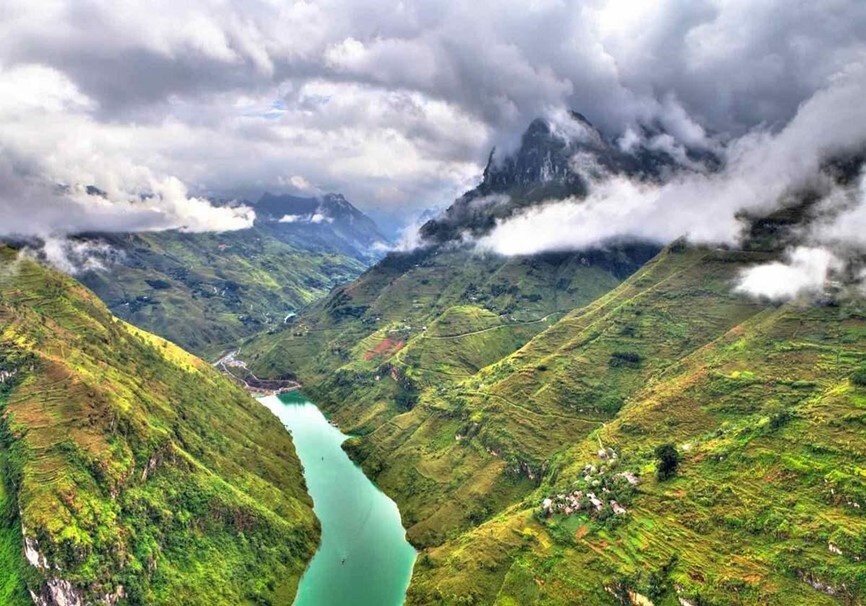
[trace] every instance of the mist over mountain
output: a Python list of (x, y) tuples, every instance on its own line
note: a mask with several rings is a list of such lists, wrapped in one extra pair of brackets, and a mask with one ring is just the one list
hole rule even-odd
[[(831, 11), (808, 4), (674, 1), (651, 5), (626, 0), (523, 3), (406, 3), (393, 12), (373, 2), (328, 1), (319, 3), (226, 2), (203, 10), (193, 4), (133, 3), (118, 11), (108, 5), (59, 2), (43, 7), (19, 1), (8, 5), (0, 38), (0, 147), (0, 214), (3, 234), (56, 236), (79, 231), (131, 231), (176, 228), (220, 231), (249, 225), (249, 210), (211, 208), (204, 200), (216, 197), (254, 198), (266, 191), (305, 196), (338, 190), (361, 208), (405, 217), (458, 196), (476, 182), (493, 147), (507, 156), (531, 122), (576, 109), (608, 137), (628, 143), (648, 128), (670, 136), (667, 148), (713, 149), (717, 142), (777, 132), (797, 114), (798, 107), (863, 60), (866, 12), (859, 1), (839, 1)], [(104, 201), (86, 195), (85, 186), (93, 184), (108, 194)], [(174, 32), (179, 21), (195, 24), (183, 32)]]
[(267, 604), (382, 606), (727, 606), (864, 606), (866, 578), (866, 3), (723, 0), (403, 0), (127, 0), (6, 0), (0, 7), (0, 606), (260, 606)]
[(328, 194), (318, 197), (308, 198), (290, 195), (275, 195), (265, 192), (254, 206), (259, 224), (264, 223), (281, 232), (291, 234), (293, 238), (302, 238), (312, 240), (318, 237), (324, 239), (334, 251), (349, 247), (351, 254), (361, 259), (375, 259), (382, 255), (390, 246), (387, 238), (381, 234), (377, 225), (373, 220), (354, 206), (340, 194)]

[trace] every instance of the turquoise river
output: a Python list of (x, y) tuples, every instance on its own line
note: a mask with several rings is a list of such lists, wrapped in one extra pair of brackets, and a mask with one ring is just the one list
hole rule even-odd
[(259, 400), (277, 416), (291, 433), (298, 454), (303, 465), (307, 486), (314, 502), (314, 510), (322, 525), (321, 543), (300, 583), (294, 606), (398, 606), (403, 603), (417, 553), (407, 541), (397, 506), (366, 477), (360, 468), (350, 460), (340, 446), (347, 437), (329, 422), (317, 407), (299, 394), (291, 393), (276, 397), (264, 397)]

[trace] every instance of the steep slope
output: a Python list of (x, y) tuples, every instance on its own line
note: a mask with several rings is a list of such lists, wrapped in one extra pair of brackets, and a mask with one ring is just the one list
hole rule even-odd
[(165, 341), (118, 320), (86, 289), (64, 276), (18, 257), (10, 249), (0, 249), (0, 407), (2, 411), (2, 490), (0, 494), (0, 596), (6, 604), (27, 603), (27, 591), (40, 604), (118, 603), (141, 604), (238, 604), (289, 603), (317, 541), (318, 528), (290, 438), (276, 418), (205, 363)]
[(680, 162), (671, 154), (670, 145), (654, 145), (668, 135), (658, 128), (643, 128), (643, 143), (626, 146), (622, 140), (609, 140), (579, 113), (571, 112), (559, 120), (535, 119), (522, 135), (520, 147), (512, 153), (500, 158), (491, 153), (480, 184), (463, 195), (442, 214), (422, 225), (421, 234), (427, 241), (440, 243), (459, 240), (467, 235), (478, 236), (485, 234), (500, 220), (511, 216), (527, 207), (566, 197), (581, 198), (587, 194), (592, 181), (606, 175), (621, 175), (646, 182), (658, 182), (683, 169), (683, 159), (691, 168), (709, 171), (718, 167), (718, 161), (711, 153), (682, 148)]
[[(561, 434), (547, 423), (545, 434), (549, 468), (538, 490), (477, 528), (429, 552), (415, 574), (410, 603), (458, 603), (537, 604), (638, 602), (639, 594), (657, 604), (804, 604), (861, 603), (866, 592), (866, 519), (862, 514), (866, 497), (863, 387), (850, 379), (866, 362), (866, 307), (860, 298), (825, 307), (802, 302), (777, 307), (740, 305), (725, 293), (722, 277), (749, 260), (738, 253), (688, 251), (677, 255), (666, 253), (603, 300), (546, 331), (518, 353), (476, 377), (480, 381), (493, 379), (484, 396), (539, 408), (580, 400), (590, 380), (623, 400), (622, 410), (590, 431)], [(676, 444), (682, 460), (677, 476), (664, 482), (656, 479), (654, 448), (665, 443)], [(544, 498), (581, 492), (582, 508), (568, 515), (557, 509), (552, 516), (543, 512)], [(459, 447), (481, 451), (492, 432), (487, 426), (475, 437), (462, 439)], [(610, 364), (617, 351), (641, 355), (633, 365)], [(533, 451), (540, 442), (522, 436), (507, 448)], [(488, 426), (509, 426), (508, 414), (489, 415)], [(605, 499), (599, 512), (585, 498), (591, 491)], [(546, 362), (550, 377), (540, 383), (534, 376)], [(485, 409), (483, 396), (468, 406), (473, 414)], [(626, 510), (618, 515), (607, 500), (614, 499)], [(678, 273), (660, 272), (664, 266), (679, 267)], [(625, 480), (624, 472), (639, 482), (635, 487)], [(686, 349), (673, 349), (677, 343), (692, 342)], [(646, 350), (660, 353), (661, 365)]]
[[(656, 179), (670, 164), (625, 158), (601, 138), (583, 135), (565, 142), (553, 128), (534, 125), (514, 158), (487, 168), (484, 182), (423, 229), (428, 246), (412, 253), (390, 255), (355, 281), (308, 309), (291, 325), (250, 341), (241, 352), (261, 376), (294, 374), (339, 423), (358, 435), (345, 446), (373, 479), (398, 502), (411, 541), (422, 549), (409, 591), (409, 604), (430, 604), (860, 604), (866, 592), (866, 538), (862, 388), (848, 378), (866, 383), (866, 318), (862, 296), (834, 293), (781, 306), (754, 301), (733, 291), (741, 270), (776, 259), (813, 215), (810, 196), (768, 217), (755, 217), (743, 250), (696, 248), (677, 242), (643, 265), (651, 248), (634, 245), (587, 252), (505, 259), (477, 253), (461, 241), (487, 232), (498, 220), (551, 195), (581, 195), (582, 175), (574, 155), (635, 178)], [(679, 474), (658, 480), (657, 446), (681, 459)]]
[(261, 224), (251, 229), (221, 234), (189, 234), (174, 232), (127, 235), (102, 235), (96, 239), (109, 245), (116, 253), (103, 269), (86, 271), (77, 277), (92, 290), (121, 318), (166, 338), (199, 355), (213, 357), (237, 341), (269, 326), (282, 323), (288, 315), (326, 294), (332, 287), (358, 277), (368, 262), (328, 247), (326, 243), (313, 241), (293, 242), (294, 235), (282, 233), (280, 224)]

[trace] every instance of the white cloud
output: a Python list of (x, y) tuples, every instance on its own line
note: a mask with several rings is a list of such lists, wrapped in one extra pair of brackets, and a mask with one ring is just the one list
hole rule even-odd
[(814, 240), (829, 245), (839, 247), (851, 247), (866, 249), (866, 173), (860, 175), (857, 189), (849, 192), (836, 190), (826, 197), (823, 205), (828, 216), (816, 223), (810, 231), (810, 237)]
[(308, 215), (285, 215), (279, 219), (279, 223), (306, 223), (310, 224), (331, 223), (335, 220), (334, 219), (323, 214), (318, 212)]
[(289, 178), (288, 181), (289, 184), (296, 189), (302, 192), (311, 192), (316, 191), (316, 188), (306, 179), (302, 176), (298, 175), (294, 175)]
[(803, 295), (812, 295), (821, 293), (826, 286), (831, 272), (842, 269), (843, 262), (829, 251), (823, 248), (809, 247), (797, 247), (788, 252), (785, 262), (774, 262), (750, 268), (743, 271), (735, 290), (754, 297), (780, 301), (788, 300)]
[[(249, 227), (254, 219), (254, 212), (248, 207), (215, 207), (202, 198), (189, 195), (186, 186), (175, 176), (155, 172), (145, 162), (134, 161), (140, 139), (136, 129), (98, 123), (92, 116), (97, 104), (80, 92), (68, 78), (50, 67), (27, 65), (0, 70), (0, 229), (0, 235), (51, 236), (87, 231), (129, 231), (179, 228), (188, 231), (226, 231)], [(105, 196), (88, 194), (86, 186), (94, 186), (104, 191)]]
[(119, 261), (122, 257), (122, 253), (103, 242), (88, 240), (70, 240), (66, 238), (48, 237), (38, 244), (22, 249), (19, 256), (38, 260), (51, 266), (60, 271), (73, 275), (88, 271), (101, 271), (106, 270), (108, 266)]
[[(508, 255), (526, 255), (551, 250), (572, 250), (598, 245), (617, 237), (635, 237), (666, 243), (683, 236), (696, 243), (738, 243), (743, 231), (741, 212), (766, 213), (785, 201), (785, 196), (807, 187), (829, 187), (821, 171), (822, 163), (832, 154), (855, 151), (866, 144), (866, 106), (861, 101), (866, 95), (866, 75), (861, 65), (849, 67), (835, 78), (830, 86), (818, 92), (801, 106), (793, 120), (780, 132), (754, 131), (731, 142), (726, 149), (726, 165), (716, 173), (689, 173), (678, 176), (661, 185), (637, 182), (621, 177), (597, 176), (587, 198), (551, 202), (503, 221), (477, 243), (482, 248)], [(862, 234), (866, 229), (866, 213), (861, 206), (841, 216), (827, 234), (842, 234), (844, 230)]]
[[(394, 4), (363, 0), (322, 0), (317, 2), (128, 0), (121, 3), (6, 0), (0, 30), (0, 149), (27, 164), (27, 177), (62, 178), (64, 183), (104, 182), (128, 193), (150, 179), (176, 177), (194, 193), (247, 194), (292, 187), (284, 175), (299, 175), (323, 191), (341, 191), (356, 203), (407, 212), (446, 202), (480, 172), (490, 146), (511, 142), (533, 118), (555, 108), (577, 109), (608, 131), (619, 134), (639, 122), (660, 122), (676, 139), (655, 142), (676, 151), (679, 143), (707, 143), (708, 131), (736, 137), (761, 124), (775, 132), (836, 72), (859, 58), (866, 47), (866, 4), (858, 0), (837, 0), (830, 11), (822, 3), (748, 2), (741, 0), (664, 0), (652, 3), (615, 0), (432, 2), (416, 0)], [(0, 220), (12, 209), (0, 206)]]

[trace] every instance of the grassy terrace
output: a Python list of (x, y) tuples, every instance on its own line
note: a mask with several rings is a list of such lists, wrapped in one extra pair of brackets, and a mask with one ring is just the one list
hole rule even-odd
[[(866, 590), (862, 560), (866, 546), (866, 521), (864, 517), (865, 393), (847, 378), (866, 358), (862, 336), (866, 323), (858, 301), (836, 307), (789, 306), (757, 310), (691, 352), (626, 391), (622, 410), (589, 436), (562, 442), (550, 460), (550, 471), (536, 492), (473, 530), (433, 550), (417, 572), (413, 595), (418, 604), (432, 598), (449, 602), (495, 595), (498, 603), (569, 603), (586, 600), (614, 602), (611, 591), (631, 589), (664, 604), (681, 597), (693, 603), (815, 604), (856, 603)], [(641, 481), (627, 515), (600, 521), (588, 515), (537, 517), (542, 496), (567, 490), (578, 481), (586, 464), (602, 465), (596, 453), (599, 442), (620, 452), (619, 467), (639, 474)], [(677, 477), (664, 483), (655, 480), (653, 447), (672, 440), (685, 460)], [(582, 341), (572, 360), (593, 359), (591, 341)], [(718, 309), (704, 293), (699, 298), (710, 312)], [(608, 380), (622, 369), (596, 370)], [(678, 305), (678, 318), (690, 316), (687, 305)], [(532, 402), (545, 401), (529, 393)], [(622, 391), (621, 382), (610, 387)]]

